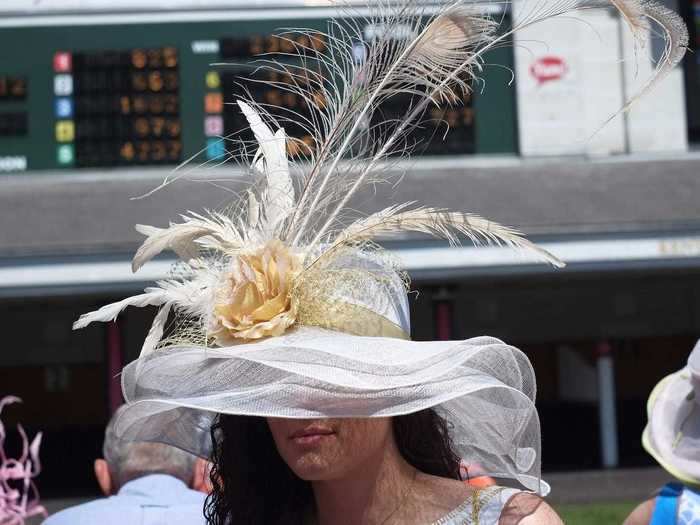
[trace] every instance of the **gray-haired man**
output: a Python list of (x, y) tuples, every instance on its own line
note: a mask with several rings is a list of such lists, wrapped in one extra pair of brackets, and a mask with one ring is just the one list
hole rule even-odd
[(96, 478), (103, 493), (108, 497), (64, 510), (48, 518), (43, 525), (153, 525), (157, 524), (190, 525), (204, 524), (203, 507), (207, 489), (207, 462), (173, 447), (157, 443), (127, 442), (116, 439), (112, 426), (118, 415), (118, 411), (107, 426), (103, 448), (104, 459), (96, 459), (94, 466)]

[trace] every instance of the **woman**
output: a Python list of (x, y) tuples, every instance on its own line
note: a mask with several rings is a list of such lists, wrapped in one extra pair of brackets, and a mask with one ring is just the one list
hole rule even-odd
[(205, 512), (211, 524), (240, 523), (386, 524), (403, 523), (428, 524), (514, 523), (561, 524), (560, 520), (548, 505), (532, 494), (497, 487), (481, 491), (466, 486), (459, 478), (459, 457), (454, 450), (445, 421), (432, 408), (409, 415), (378, 419), (295, 420), (221, 416), (212, 429), (214, 443), (214, 489)]
[[(421, 124), (420, 117), (434, 104), (459, 104), (467, 98), (488, 52), (522, 27), (588, 5), (584, 2), (518, 2), (522, 23), (504, 31), (474, 1), (457, 1), (439, 5), (408, 0), (401, 2), (372, 2), (369, 17), (334, 20), (328, 33), (302, 29), (283, 37), (298, 54), (293, 61), (285, 51), (279, 63), (264, 57), (260, 65), (288, 84), (270, 83), (305, 102), (305, 112), (280, 107), (276, 118), (250, 100), (237, 102), (257, 144), (257, 154), (247, 159), (248, 142), (240, 150), (256, 182), (238, 201), (221, 212), (191, 213), (167, 228), (137, 227), (147, 238), (134, 257), (133, 270), (168, 248), (181, 258), (171, 278), (139, 294), (80, 317), (75, 327), (114, 319), (126, 306), (160, 306), (139, 358), (125, 367), (121, 380), (128, 405), (114, 426), (123, 439), (165, 442), (204, 456), (213, 454), (215, 494), (207, 510), (212, 523), (442, 523), (558, 523), (552, 510), (529, 495), (495, 487), (475, 492), (459, 481), (460, 461), (478, 466), (481, 474), (512, 481), (539, 495), (549, 491), (540, 476), (540, 431), (535, 407), (535, 374), (525, 354), (495, 338), (479, 337), (463, 341), (411, 342), (406, 278), (396, 262), (371, 241), (413, 232), (439, 236), (456, 244), (461, 237), (523, 249), (557, 266), (564, 264), (514, 231), (474, 215), (403, 203), (357, 218), (353, 205), (363, 188), (370, 190), (384, 178), (388, 156), (411, 149), (411, 131)], [(643, 18), (650, 15), (668, 31), (669, 43), (658, 76), (680, 60), (684, 40), (680, 23), (667, 12), (649, 11), (655, 5), (613, 1), (637, 33), (643, 32)], [(287, 151), (307, 151), (307, 162), (293, 178)], [(303, 142), (286, 136), (283, 123), (309, 134)], [(405, 113), (399, 118), (382, 116), (385, 102)]]

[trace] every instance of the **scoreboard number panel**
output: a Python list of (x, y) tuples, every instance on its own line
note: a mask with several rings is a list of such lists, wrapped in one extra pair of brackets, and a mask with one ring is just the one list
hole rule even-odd
[[(198, 20), (174, 22), (122, 23), (118, 15), (101, 25), (60, 25), (58, 16), (56, 25), (31, 26), (31, 17), (26, 17), (19, 27), (0, 27), (0, 64), (0, 172), (90, 169), (100, 171), (138, 167), (173, 167), (192, 157), (194, 163), (214, 165), (227, 160), (236, 143), (226, 137), (252, 138), (234, 100), (246, 89), (260, 103), (282, 106), (303, 115), (309, 113), (301, 99), (273, 84), (290, 80), (255, 67), (256, 54), (294, 52), (293, 38), (301, 45), (325, 48), (325, 42), (302, 34), (286, 33), (281, 39), (278, 27), (326, 27), (327, 18), (303, 18), (304, 8), (299, 8), (299, 19), (271, 19), (268, 15), (257, 20)], [(488, 93), (460, 101), (455, 107), (441, 106), (429, 108), (422, 123), (407, 139), (417, 145), (417, 155), (459, 155), (484, 152), (516, 152), (514, 91), (493, 89), (508, 80), (491, 80), (487, 69)], [(289, 156), (302, 157), (315, 147), (313, 139), (301, 127), (284, 123), (288, 136), (296, 138), (288, 143)], [(385, 117), (399, 116), (410, 100), (397, 97), (379, 108)], [(364, 43), (357, 42), (357, 61), (363, 58)], [(513, 57), (504, 55), (493, 61), (507, 65)], [(23, 53), (20, 62), (8, 50)], [(488, 125), (494, 116), (500, 126)]]

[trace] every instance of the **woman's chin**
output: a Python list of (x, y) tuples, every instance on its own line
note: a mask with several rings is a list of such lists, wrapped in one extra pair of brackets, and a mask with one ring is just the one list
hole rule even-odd
[(333, 478), (333, 472), (338, 466), (326, 456), (315, 452), (308, 452), (296, 458), (289, 466), (298, 477), (306, 481), (321, 481)]

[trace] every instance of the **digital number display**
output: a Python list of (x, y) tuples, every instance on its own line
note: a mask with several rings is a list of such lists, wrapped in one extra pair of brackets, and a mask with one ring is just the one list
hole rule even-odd
[(304, 48), (322, 51), (326, 48), (326, 41), (319, 36), (312, 36), (305, 34), (292, 32), (285, 34), (254, 35), (246, 38), (225, 38), (220, 41), (220, 54), (223, 59), (229, 59), (252, 58), (263, 53), (284, 53), (295, 54)]
[(5, 75), (0, 75), (0, 102), (5, 101), (16, 101), (25, 100), (27, 95), (27, 79), (24, 77)]
[[(136, 49), (125, 51), (106, 51), (72, 54), (72, 71), (74, 115), (74, 129), (70, 126), (60, 127), (62, 122), (57, 123), (57, 142), (64, 143), (74, 141), (75, 165), (85, 167), (142, 164), (176, 164), (182, 159), (182, 125), (179, 108), (180, 81), (178, 51), (173, 46), (153, 49)], [(60, 96), (62, 87), (68, 92), (69, 86), (59, 86), (59, 74), (56, 78), (55, 92)], [(70, 98), (65, 98), (65, 118), (70, 117)]]
[[(224, 134), (229, 137), (235, 135), (244, 140), (252, 140), (252, 135), (245, 130), (247, 123), (242, 114), (235, 107), (235, 100), (249, 93), (254, 100), (262, 104), (286, 108), (279, 115), (291, 116), (293, 112), (309, 118), (309, 110), (305, 102), (296, 95), (286, 91), (275, 84), (291, 84), (292, 80), (288, 75), (264, 69), (256, 71), (239, 68), (226, 68), (221, 76), (225, 104), (228, 109), (224, 114)], [(415, 145), (417, 153), (431, 155), (466, 154), (475, 152), (474, 111), (470, 95), (454, 103), (428, 107), (421, 123), (406, 136), (407, 144)], [(283, 53), (298, 54), (293, 42), (309, 48), (310, 42), (308, 35), (295, 35), (290, 33), (282, 37), (271, 35), (258, 35), (243, 39), (223, 39), (220, 43), (221, 59), (250, 59), (262, 53)], [(374, 127), (382, 120), (395, 122), (404, 116), (406, 109), (412, 106), (412, 94), (395, 96), (383, 103), (376, 112), (370, 125)], [(312, 137), (299, 125), (284, 121), (286, 134), (299, 140), (288, 142), (288, 154), (293, 157), (306, 156), (315, 146)], [(325, 49), (325, 42), (313, 38), (316, 48)], [(319, 104), (323, 104), (322, 95), (319, 91)], [(294, 58), (285, 56), (285, 61)], [(447, 125), (450, 133), (445, 134)]]

